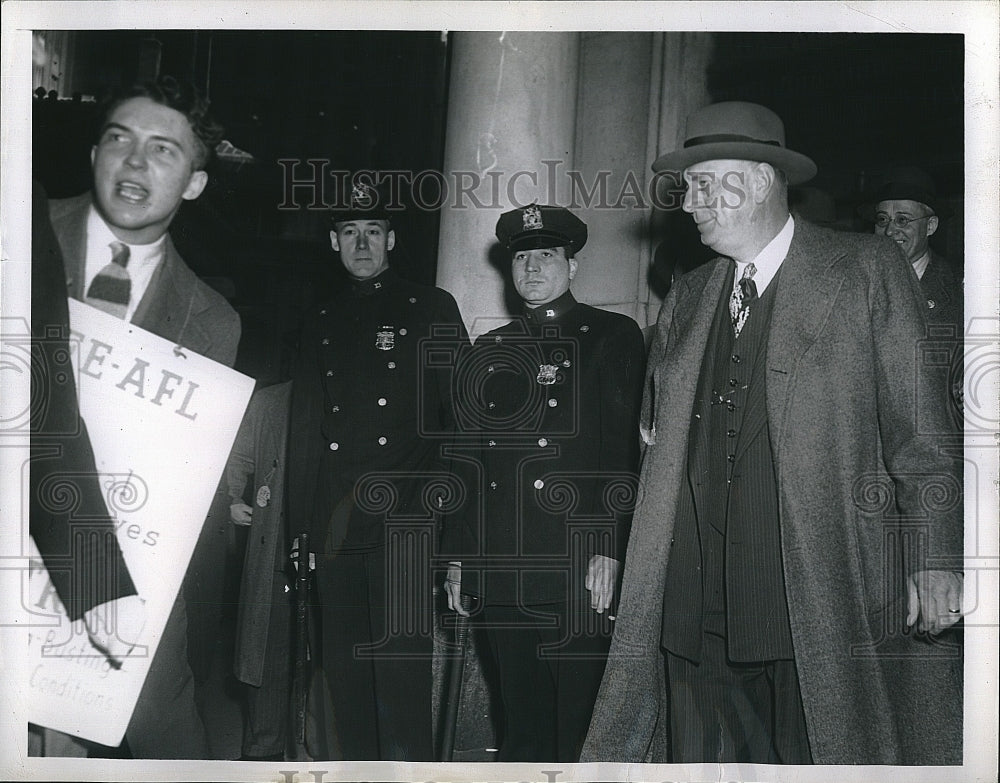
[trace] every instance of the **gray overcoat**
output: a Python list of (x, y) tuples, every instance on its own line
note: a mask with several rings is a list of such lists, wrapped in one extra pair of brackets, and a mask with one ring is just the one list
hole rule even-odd
[[(266, 677), (274, 675), (266, 655), (268, 634), (288, 633), (291, 613), (290, 600), (276, 603), (275, 581), (286, 584), (285, 568), (289, 550), (285, 519), (285, 481), (287, 466), (287, 439), (291, 384), (286, 382), (256, 391), (251, 399), (235, 441), (226, 470), (226, 481), (231, 499), (243, 497), (248, 477), (253, 476), (253, 487), (248, 499), (253, 510), (242, 571), (233, 672), (237, 680), (260, 687)], [(278, 671), (288, 671), (279, 667), (271, 666)], [(278, 649), (287, 650), (287, 642)]]
[[(961, 440), (951, 453), (938, 447), (949, 439), (944, 385), (926, 354), (924, 309), (916, 276), (901, 254), (882, 238), (832, 232), (799, 220), (779, 278), (767, 347), (766, 406), (778, 488), (783, 564), (794, 649), (813, 760), (823, 764), (960, 764), (962, 736), (961, 649), (952, 630), (934, 642), (903, 632), (905, 573), (924, 568), (959, 569), (962, 547)], [(610, 655), (581, 761), (665, 762), (669, 721), (660, 638), (665, 571), (679, 489), (685, 478), (689, 429), (698, 378), (716, 304), (731, 279), (732, 261), (718, 259), (681, 277), (662, 306), (649, 357), (642, 423), (648, 444), (643, 457), (640, 492), (626, 558), (622, 595)], [(904, 565), (896, 551), (909, 549)]]

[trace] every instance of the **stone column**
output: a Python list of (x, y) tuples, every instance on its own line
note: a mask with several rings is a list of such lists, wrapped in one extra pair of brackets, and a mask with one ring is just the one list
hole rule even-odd
[(567, 170), (573, 166), (580, 33), (474, 32), (454, 33), (444, 161), (449, 198), (442, 208), (437, 283), (454, 294), (472, 334), (477, 335), (508, 321), (515, 303), (506, 287), (509, 256), (499, 248), (494, 235), (495, 222), (503, 211), (534, 202), (553, 203), (560, 197), (550, 187), (560, 166)]
[[(687, 115), (712, 102), (708, 89), (707, 70), (712, 58), (713, 38), (712, 33), (694, 32), (657, 33), (654, 78), (649, 118), (650, 151), (646, 171), (657, 156), (682, 146)], [(676, 202), (679, 207), (673, 210), (651, 209), (646, 237), (649, 249), (645, 258), (647, 283), (644, 294), (640, 292), (639, 325), (655, 323), (662, 298), (660, 294), (671, 281), (665, 279), (680, 257), (699, 253), (702, 249), (690, 216), (679, 210), (680, 194), (675, 193), (673, 199), (665, 191), (665, 182), (661, 181), (657, 204), (664, 205)], [(653, 262), (658, 258), (662, 263), (656, 269)], [(645, 309), (645, 322), (641, 316)]]
[(647, 126), (650, 112), (656, 36), (650, 32), (583, 33), (581, 56), (581, 81), (575, 157), (577, 171), (569, 176), (575, 181), (569, 206), (588, 224), (590, 239), (579, 256), (579, 271), (572, 287), (579, 301), (631, 316), (645, 326), (645, 307), (639, 304), (645, 292), (648, 261), (648, 230), (649, 200), (647, 190), (650, 149)]
[(652, 266), (657, 248), (661, 258), (686, 251), (676, 241), (675, 223), (690, 229), (690, 217), (675, 210), (669, 214), (653, 206), (671, 203), (662, 190), (657, 198), (651, 165), (656, 156), (681, 144), (687, 115), (709, 102), (706, 86), (706, 71), (711, 53), (710, 33), (647, 33), (583, 33), (575, 158), (579, 181), (589, 190), (575, 189), (571, 205), (588, 224), (592, 237), (580, 255), (580, 269), (573, 287), (578, 299), (593, 305), (630, 315), (643, 327), (655, 321), (666, 281), (658, 279), (662, 272)]

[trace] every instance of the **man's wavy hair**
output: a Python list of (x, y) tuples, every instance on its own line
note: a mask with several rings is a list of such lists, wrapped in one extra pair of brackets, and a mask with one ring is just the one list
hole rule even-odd
[(209, 114), (209, 101), (200, 94), (195, 86), (189, 82), (180, 82), (170, 75), (163, 75), (155, 82), (137, 84), (115, 93), (104, 108), (102, 120), (98, 131), (102, 134), (110, 116), (119, 105), (132, 98), (143, 97), (182, 113), (188, 121), (194, 133), (197, 144), (194, 163), (195, 170), (203, 170), (211, 160), (216, 147), (222, 139), (223, 129)]

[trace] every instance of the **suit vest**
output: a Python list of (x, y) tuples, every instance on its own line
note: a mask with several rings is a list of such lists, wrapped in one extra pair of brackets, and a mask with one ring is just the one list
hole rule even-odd
[(759, 300), (752, 304), (749, 317), (738, 339), (733, 336), (728, 307), (731, 285), (721, 292), (702, 364), (690, 430), (687, 483), (680, 492), (664, 596), (663, 645), (674, 654), (700, 661), (702, 632), (707, 630), (726, 637), (729, 655), (732, 661), (758, 661), (793, 657), (782, 568), (777, 489), (766, 414), (766, 345), (777, 276)]

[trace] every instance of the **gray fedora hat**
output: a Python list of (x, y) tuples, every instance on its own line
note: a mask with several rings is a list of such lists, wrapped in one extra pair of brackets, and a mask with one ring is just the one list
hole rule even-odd
[(693, 164), (709, 160), (723, 160), (730, 159), (766, 162), (784, 171), (791, 185), (802, 184), (816, 175), (817, 167), (809, 157), (786, 148), (784, 126), (777, 114), (762, 105), (748, 102), (731, 101), (712, 104), (693, 113), (687, 118), (683, 147), (658, 157), (652, 167), (654, 171), (683, 171)]

